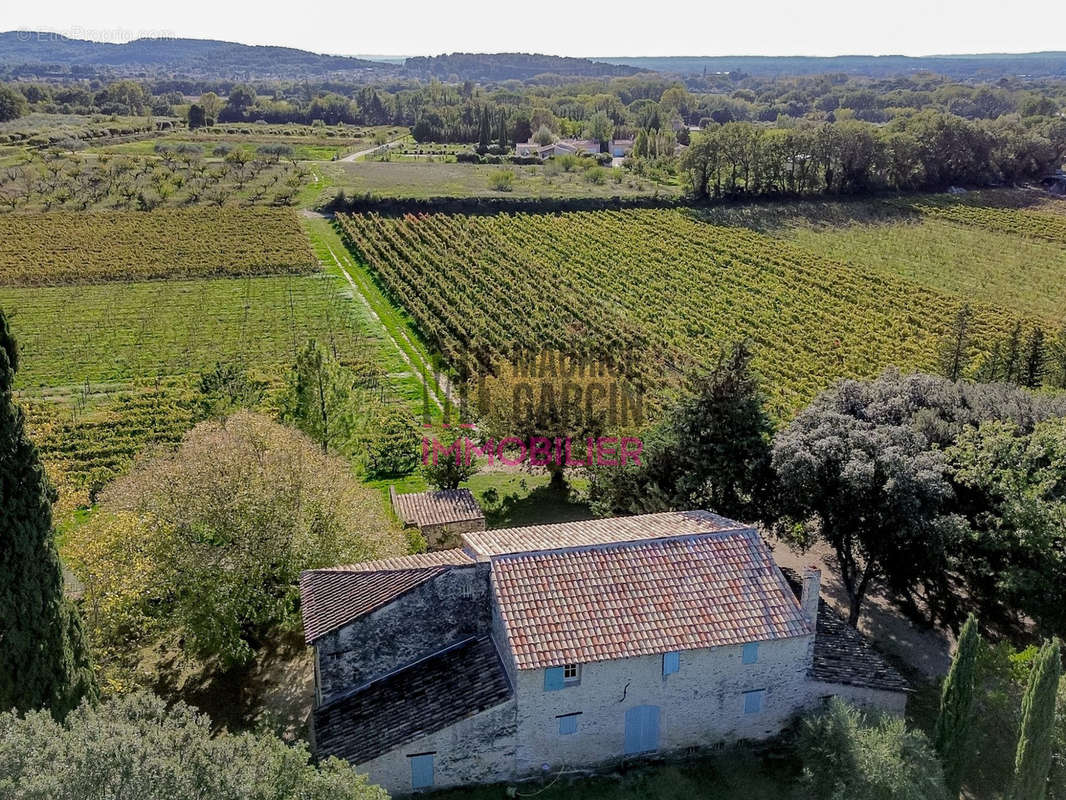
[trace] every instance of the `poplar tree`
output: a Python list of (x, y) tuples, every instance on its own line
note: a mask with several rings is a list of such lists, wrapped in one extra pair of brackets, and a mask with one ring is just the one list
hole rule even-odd
[(13, 383), (18, 364), (17, 345), (8, 328), (6, 317), (0, 310), (0, 709), (32, 710), (46, 708), (60, 720), (84, 698), (95, 700), (97, 695), (87, 644), (79, 616), (65, 596), (62, 569), (54, 538), (52, 507), (56, 494), (45, 473), (37, 450), (26, 434), (23, 412), (13, 402)]
[(934, 744), (944, 766), (945, 784), (953, 798), (958, 796), (970, 756), (971, 731), (977, 656), (981, 639), (975, 617), (971, 613), (962, 629), (951, 667), (943, 685), (939, 711), (934, 734)]
[(1007, 800), (1044, 800), (1047, 788), (1047, 780), (1051, 765), (1056, 701), (1061, 668), (1060, 642), (1057, 637), (1043, 645), (1037, 656), (1023, 697), (1022, 720), (1016, 756), (1014, 776)]

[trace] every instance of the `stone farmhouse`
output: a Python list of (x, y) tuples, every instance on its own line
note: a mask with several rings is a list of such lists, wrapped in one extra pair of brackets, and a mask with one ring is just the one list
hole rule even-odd
[[(516, 144), (516, 155), (523, 157), (538, 157), (543, 160), (554, 156), (570, 154), (577, 155), (585, 154), (592, 155), (602, 152), (600, 142), (594, 140), (560, 139), (546, 145), (541, 145), (532, 140)], [(625, 157), (633, 150), (634, 139), (613, 139), (608, 145), (606, 152), (617, 158)]]
[(819, 597), (820, 575), (814, 568), (788, 581), (755, 529), (705, 511), (677, 512), (464, 533), (460, 548), (307, 572), (300, 577), (305, 635), (314, 652), (316, 694), (312, 722), (316, 753), (343, 757), (395, 795), (454, 785), (522, 780), (567, 768), (605, 765), (631, 758), (774, 736), (794, 714), (839, 694), (859, 704), (903, 712), (908, 689), (903, 679)]
[(425, 540), (430, 551), (457, 547), (461, 545), (460, 535), (464, 533), (485, 530), (486, 524), (484, 513), (469, 489), (444, 490), (415, 493), (398, 493), (390, 485), (390, 497), (394, 511), (406, 528), (417, 528)]

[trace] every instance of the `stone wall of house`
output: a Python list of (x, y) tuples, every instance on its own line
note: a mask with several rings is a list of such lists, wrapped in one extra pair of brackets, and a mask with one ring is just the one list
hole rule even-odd
[(860, 708), (883, 711), (901, 715), (905, 714), (908, 696), (907, 692), (876, 689), (842, 684), (810, 681), (811, 708), (816, 708), (833, 696), (839, 697)]
[(480, 519), (423, 526), (419, 529), (430, 551), (444, 550), (461, 547), (463, 543), (461, 537), (465, 533), (482, 531), (486, 530), (486, 523), (484, 518)]
[[(812, 635), (760, 643), (757, 663), (743, 665), (741, 645), (680, 652), (680, 671), (663, 678), (663, 656), (655, 655), (581, 665), (580, 684), (553, 691), (544, 690), (544, 670), (518, 670), (515, 686), (518, 718), (516, 767), (518, 776), (539, 773), (545, 763), (554, 768), (602, 763), (620, 759), (624, 753), (626, 711), (639, 705), (659, 706), (660, 753), (692, 746), (707, 746), (740, 739), (763, 739), (777, 734), (791, 715), (810, 705), (810, 684), (806, 677)], [(764, 690), (760, 712), (744, 713), (744, 691)], [(558, 716), (578, 713), (576, 734), (560, 735)]]
[(491, 628), (491, 603), (489, 595), (489, 564), (480, 564), (466, 567), (451, 568), (385, 606), (316, 641), (315, 652), (319, 685), (318, 703), (326, 703), (340, 695), (466, 638), (487, 634)]
[(419, 738), (368, 762), (355, 766), (358, 772), (368, 774), (371, 782), (381, 785), (394, 797), (412, 793), (411, 755), (434, 753), (434, 788), (505, 781), (514, 775), (516, 730), (516, 709), (514, 700), (510, 699), (500, 705), (465, 719), (447, 728)]

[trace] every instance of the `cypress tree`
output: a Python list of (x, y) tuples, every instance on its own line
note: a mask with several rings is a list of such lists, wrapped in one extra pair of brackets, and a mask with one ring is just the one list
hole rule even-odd
[(1004, 378), (1006, 382), (1013, 383), (1017, 381), (1021, 372), (1019, 361), (1020, 357), (1022, 326), (1018, 321), (1012, 329), (1010, 336), (1007, 342), (1004, 359)]
[(1049, 381), (1052, 388), (1061, 389), (1066, 389), (1066, 325), (1062, 325), (1050, 347)]
[(945, 783), (951, 797), (958, 797), (970, 755), (970, 738), (977, 657), (981, 639), (975, 617), (971, 613), (962, 629), (951, 666), (943, 685), (939, 712), (934, 733), (934, 744), (944, 766)]
[(941, 367), (944, 375), (953, 381), (958, 381), (967, 364), (968, 358), (969, 336), (969, 328), (972, 315), (972, 310), (968, 304), (964, 304), (957, 313), (948, 336), (942, 345), (941, 360)]
[(1022, 373), (1022, 384), (1028, 388), (1037, 388), (1042, 384), (1045, 371), (1045, 335), (1043, 329), (1039, 326), (1035, 326), (1026, 342), (1026, 353)]
[(489, 118), (488, 109), (483, 107), (481, 113), (479, 133), (479, 140), (478, 151), (482, 153), (486, 152), (490, 146), (491, 140), (490, 123)]
[(1012, 785), (1008, 796), (1008, 800), (1045, 800), (1048, 776), (1051, 764), (1056, 701), (1059, 680), (1061, 672), (1060, 642), (1057, 637), (1041, 647), (1032, 670), (1023, 699), (1021, 724)]
[(36, 448), (26, 434), (23, 414), (13, 401), (13, 383), (18, 364), (17, 348), (4, 315), (0, 310), (0, 643), (0, 709), (30, 710), (47, 707), (60, 720), (84, 698), (96, 699), (96, 688), (84, 633), (77, 613), (64, 596), (62, 568), (54, 540), (52, 513), (55, 490), (47, 479)]

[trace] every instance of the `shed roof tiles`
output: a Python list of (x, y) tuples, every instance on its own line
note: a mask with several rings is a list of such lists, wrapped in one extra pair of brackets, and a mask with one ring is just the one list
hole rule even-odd
[(300, 579), (301, 607), (306, 642), (310, 643), (358, 618), (383, 606), (453, 566), (472, 565), (474, 560), (458, 549), (439, 552), (397, 557), (339, 567), (304, 571)]
[(399, 517), (407, 524), (419, 527), (484, 519), (484, 514), (470, 490), (466, 489), (455, 489), (417, 493), (399, 494), (394, 495), (394, 506)]
[(375, 681), (314, 711), (316, 749), (320, 756), (334, 755), (359, 765), (400, 746), (505, 702), (511, 697), (512, 691), (496, 649), (489, 636), (468, 640)]

